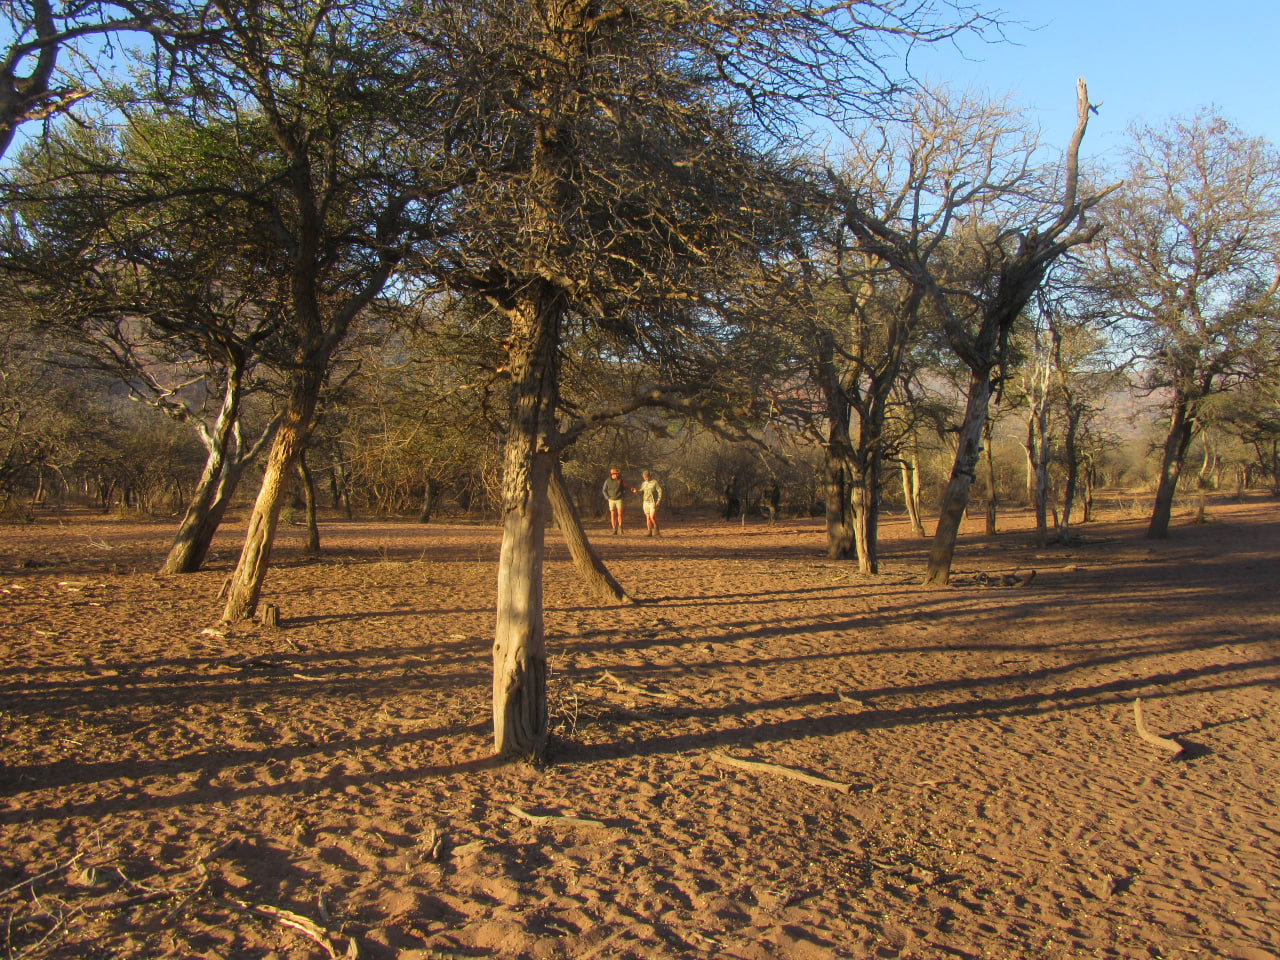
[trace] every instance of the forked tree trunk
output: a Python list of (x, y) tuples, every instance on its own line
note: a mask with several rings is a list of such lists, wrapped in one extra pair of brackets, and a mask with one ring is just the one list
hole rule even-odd
[(602, 601), (629, 604), (634, 603), (597, 555), (589, 543), (578, 512), (565, 485), (561, 466), (557, 457), (553, 464), (548, 489), (550, 504), (554, 520), (564, 537), (576, 570), (595, 595)]
[(548, 287), (533, 290), (533, 296), (511, 311), (512, 329), (509, 349), (511, 384), (511, 415), (504, 460), (503, 489), (503, 539), (499, 563), (492, 702), (496, 754), (500, 757), (539, 760), (545, 752), (548, 730), (546, 687), (547, 673), (542, 591), (548, 488), (555, 458), (559, 365), (559, 328), (563, 308), (559, 297)]
[(927, 536), (922, 520), (920, 508), (920, 492), (919, 467), (917, 454), (913, 451), (909, 458), (903, 457), (900, 461), (900, 468), (904, 498), (911, 526), (916, 536), (923, 538)]
[(969, 501), (970, 490), (981, 451), (991, 389), (990, 374), (984, 371), (981, 375), (971, 372), (965, 415), (961, 426), (952, 474), (944, 495), (938, 523), (930, 553), (925, 580), (926, 585), (943, 586), (948, 581), (959, 529)]
[(254, 616), (266, 575), (280, 512), (289, 480), (298, 457), (306, 444), (314, 419), (322, 375), (301, 371), (295, 381), (284, 417), (272, 444), (257, 498), (248, 523), (244, 545), (236, 568), (231, 579), (222, 619), (229, 622), (246, 621)]
[(239, 414), (242, 371), (232, 365), (228, 368), (223, 400), (212, 431), (202, 435), (207, 450), (206, 463), (167, 556), (158, 572), (162, 576), (195, 572), (202, 564), (221, 520), (222, 512), (214, 516), (213, 507), (223, 486), (223, 477), (238, 451), (229, 455)]
[(306, 460), (306, 454), (305, 449), (299, 453), (297, 466), (299, 478), (303, 489), (305, 507), (307, 534), (307, 539), (305, 551), (309, 556), (318, 556), (321, 551), (320, 536), (318, 527), (317, 510), (317, 501), (313, 477)]
[(1164, 444), (1160, 477), (1153, 510), (1147, 533), (1148, 538), (1164, 540), (1168, 535), (1173, 502), (1182, 466), (1194, 433), (1195, 421), (1189, 410), (1185, 399), (1178, 397), (1173, 405), (1170, 427)]
[(878, 574), (878, 531), (880, 500), (881, 462), (879, 455), (873, 451), (869, 456), (870, 462), (865, 469), (854, 468), (851, 472), (850, 492), (851, 524), (860, 572), (869, 575)]

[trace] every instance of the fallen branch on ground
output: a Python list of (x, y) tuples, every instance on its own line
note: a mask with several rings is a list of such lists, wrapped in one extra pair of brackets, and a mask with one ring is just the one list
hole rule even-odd
[(713, 750), (710, 755), (713, 761), (717, 763), (757, 773), (771, 774), (848, 794), (854, 789), (854, 784), (834, 781), (808, 774), (792, 768), (766, 763), (738, 759)]
[(598, 683), (609, 681), (615, 684), (618, 691), (657, 698), (677, 701), (681, 699), (678, 695), (659, 691), (655, 692), (630, 684), (625, 683), (606, 670), (602, 675)]
[(1145, 725), (1141, 698), (1136, 698), (1134, 702), (1134, 714), (1137, 731), (1140, 737), (1145, 741), (1151, 744), (1162, 748), (1171, 752), (1171, 759), (1175, 759), (1183, 753), (1183, 745), (1172, 739), (1158, 736), (1148, 731)]
[(231, 904), (244, 912), (251, 913), (270, 919), (282, 926), (299, 931), (320, 945), (328, 954), (331, 960), (358, 960), (359, 953), (357, 943), (354, 937), (349, 938), (346, 950), (340, 954), (324, 928), (302, 915), (265, 904), (253, 904), (239, 900), (229, 900)]
[(597, 820), (553, 815), (538, 815), (529, 813), (517, 806), (512, 805), (507, 808), (511, 813), (536, 825), (545, 825), (602, 828), (608, 827), (605, 823)]

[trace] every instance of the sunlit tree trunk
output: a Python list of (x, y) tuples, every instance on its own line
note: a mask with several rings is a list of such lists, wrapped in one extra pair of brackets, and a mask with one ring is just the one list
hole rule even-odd
[(965, 415), (959, 433), (956, 456), (950, 480), (944, 494), (938, 523), (930, 553), (925, 580), (926, 585), (943, 586), (948, 581), (959, 529), (964, 516), (981, 451), (991, 389), (990, 374), (972, 372), (970, 376)]
[(222, 619), (229, 622), (244, 621), (254, 616), (268, 568), (271, 551), (285, 492), (299, 455), (305, 447), (314, 419), (323, 374), (304, 370), (297, 373), (283, 420), (274, 437), (257, 498), (248, 523), (245, 540), (237, 566), (232, 575)]
[(1195, 431), (1195, 420), (1185, 399), (1180, 397), (1173, 402), (1170, 425), (1163, 448), (1160, 477), (1157, 489), (1153, 511), (1147, 533), (1148, 538), (1164, 540), (1168, 535), (1173, 502), (1182, 466)]
[(213, 537), (221, 521), (221, 512), (215, 514), (213, 509), (223, 484), (223, 477), (235, 455), (227, 457), (234, 438), (241, 397), (242, 367), (233, 365), (228, 367), (223, 399), (212, 431), (202, 436), (207, 450), (206, 464), (194, 490), (169, 552), (157, 573), (163, 576), (194, 572), (202, 565)]
[(547, 742), (546, 657), (542, 594), (548, 488), (555, 460), (556, 410), (558, 400), (560, 320), (564, 309), (560, 296), (548, 285), (534, 282), (532, 292), (510, 311), (512, 329), (509, 349), (511, 385), (510, 425), (505, 448), (503, 486), (503, 537), (499, 565), (492, 701), (496, 753), (499, 757), (541, 759)]
[(564, 537), (576, 570), (580, 576), (598, 598), (606, 602), (629, 603), (633, 602), (594, 551), (587, 538), (577, 509), (568, 493), (558, 458), (553, 462), (548, 491), (554, 520)]
[(985, 443), (985, 459), (987, 470), (987, 488), (988, 494), (985, 517), (985, 532), (987, 536), (995, 536), (997, 532), (998, 500), (992, 438), (992, 425), (989, 416), (984, 429)]
[(909, 456), (904, 456), (899, 460), (904, 500), (913, 532), (919, 537), (923, 538), (927, 536), (922, 520), (920, 505), (920, 485), (918, 456), (914, 448)]

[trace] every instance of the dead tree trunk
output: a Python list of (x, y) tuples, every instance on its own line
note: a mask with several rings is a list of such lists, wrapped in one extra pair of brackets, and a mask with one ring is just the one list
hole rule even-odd
[(572, 501), (565, 484), (558, 457), (553, 464), (548, 489), (553, 518), (563, 534), (576, 570), (595, 595), (602, 601), (626, 604), (634, 603), (610, 572), (590, 545), (577, 510)]

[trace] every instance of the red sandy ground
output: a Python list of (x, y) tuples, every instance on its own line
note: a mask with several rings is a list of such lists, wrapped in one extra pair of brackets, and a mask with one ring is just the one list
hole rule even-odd
[[(674, 521), (662, 539), (596, 537), (601, 553), (640, 605), (602, 609), (576, 580), (554, 531), (549, 532), (546, 594), (554, 736), (546, 766), (491, 764), (489, 686), (497, 530), (481, 525), (327, 522), (321, 560), (303, 559), (297, 528), (283, 531), (264, 599), (281, 608), (281, 627), (218, 627), (216, 597), (236, 555), (238, 529), (228, 528), (206, 573), (155, 580), (171, 527), (71, 516), (0, 528), (0, 932), (6, 957), (409, 958), (913, 958), (1222, 957), (1255, 960), (1280, 956), (1280, 718), (1280, 502), (1214, 503), (1208, 525), (1179, 516), (1167, 542), (1144, 540), (1144, 520), (1118, 514), (1083, 529), (1080, 544), (1034, 549), (1024, 528), (985, 539), (977, 518), (966, 525), (949, 589), (921, 586), (925, 547), (899, 521), (886, 524), (884, 574), (873, 580), (825, 558), (818, 521), (746, 525)], [(716, 751), (851, 785), (847, 791), (720, 763)], [(1141, 696), (1148, 729), (1184, 744), (1179, 760), (1137, 736), (1132, 701)], [(600, 825), (533, 822), (512, 811), (593, 820)]]

